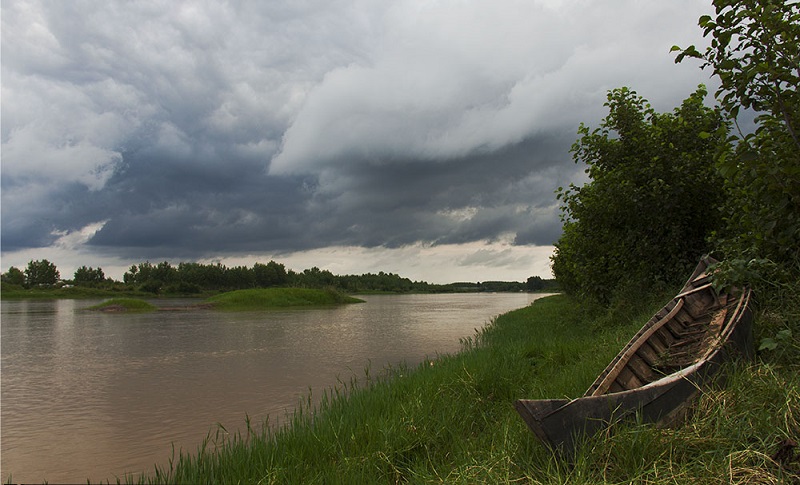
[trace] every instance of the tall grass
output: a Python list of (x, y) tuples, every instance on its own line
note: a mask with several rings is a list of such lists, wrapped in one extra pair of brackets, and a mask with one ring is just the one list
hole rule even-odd
[[(584, 311), (564, 295), (538, 300), (534, 305), (503, 315), (463, 342), (463, 352), (426, 361), (413, 369), (402, 366), (385, 369), (376, 375), (369, 370), (327, 391), (313, 407), (311, 395), (289, 417), (285, 426), (246, 421), (242, 432), (229, 433), (222, 428), (214, 429), (195, 453), (179, 453), (168, 465), (142, 477), (126, 477), (127, 481), (148, 483), (593, 483), (777, 483), (791, 474), (770, 458), (778, 438), (799, 438), (800, 396), (797, 372), (760, 363), (734, 366), (727, 388), (704, 394), (687, 424), (671, 429), (634, 424), (586, 441), (572, 464), (560, 461), (534, 438), (512, 407), (517, 398), (576, 397), (582, 394), (617, 351), (657, 308), (597, 315), (589, 322)], [(619, 325), (607, 325), (609, 318), (619, 321)]]
[(239, 290), (220, 294), (207, 299), (207, 302), (213, 304), (215, 309), (228, 310), (257, 310), (282, 307), (303, 306), (317, 306), (347, 303), (354, 303), (363, 301), (340, 293), (333, 289), (283, 288), (261, 288), (255, 289)]

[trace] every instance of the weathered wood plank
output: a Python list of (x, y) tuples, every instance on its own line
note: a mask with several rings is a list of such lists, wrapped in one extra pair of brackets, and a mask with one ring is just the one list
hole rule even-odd
[(543, 442), (566, 455), (571, 455), (576, 437), (582, 434), (591, 434), (619, 420), (638, 415), (643, 421), (658, 422), (671, 419), (687, 406), (688, 401), (719, 371), (721, 362), (735, 355), (752, 356), (752, 313), (749, 307), (751, 292), (745, 288), (733, 294), (718, 294), (711, 284), (707, 268), (713, 260), (706, 258), (700, 262), (681, 292), (651, 318), (628, 343), (598, 377), (583, 397), (572, 400), (518, 400), (516, 408), (528, 425)]

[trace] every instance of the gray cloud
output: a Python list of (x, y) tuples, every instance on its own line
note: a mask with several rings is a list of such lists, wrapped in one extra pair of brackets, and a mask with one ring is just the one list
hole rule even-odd
[[(685, 88), (693, 88), (700, 76), (697, 70), (676, 69), (667, 51), (680, 31), (665, 27), (687, 16), (673, 4), (630, 2), (565, 2), (557, 8), (534, 3), (472, 4), (460, 10), (447, 2), (424, 7), (409, 22), (408, 13), (400, 6), (384, 38), (386, 44), (372, 63), (343, 66), (328, 73), (312, 91), (283, 138), (281, 152), (272, 160), (272, 173), (312, 171), (364, 159), (380, 165), (406, 160), (439, 162), (502, 149), (540, 133), (573, 133), (579, 122), (599, 120), (606, 90), (626, 84), (658, 85), (649, 96), (656, 103), (686, 96)], [(686, 26), (694, 27), (694, 18)]]
[[(324, 214), (327, 221), (336, 221), (339, 228), (331, 227), (324, 232), (340, 234), (338, 243), (351, 244), (399, 246), (420, 241), (442, 244), (451, 244), (493, 239), (523, 230), (530, 232), (527, 243), (553, 244), (561, 228), (546, 223), (554, 216), (554, 187), (569, 181), (576, 166), (561, 167), (564, 140), (536, 138), (492, 153), (474, 155), (436, 163), (417, 161), (402, 161), (382, 166), (373, 165), (368, 162), (356, 163), (351, 160), (334, 171), (325, 171), (311, 202), (312, 212)], [(538, 229), (530, 229), (537, 220), (545, 224)]]
[(649, 98), (657, 109), (672, 109), (705, 77), (695, 66), (674, 65), (668, 51), (671, 44), (701, 43), (695, 20), (709, 8), (703, 1), (653, 2), (626, 1), (374, 2), (355, 0), (296, 2), (202, 2), (9, 1), (2, 2), (2, 251), (51, 246), (68, 234), (99, 228), (82, 239), (92, 251), (134, 258), (193, 258), (344, 246), (397, 248), (420, 243), (433, 246), (504, 240), (519, 245), (552, 245), (561, 230), (552, 190), (581, 178), (581, 169), (571, 162), (568, 151), (579, 122), (596, 123), (602, 116), (606, 90), (627, 84)]

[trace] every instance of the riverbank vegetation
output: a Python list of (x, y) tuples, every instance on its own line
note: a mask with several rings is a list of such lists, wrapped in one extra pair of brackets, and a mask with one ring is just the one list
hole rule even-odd
[(90, 287), (66, 285), (64, 286), (40, 286), (28, 288), (18, 285), (11, 284), (3, 282), (0, 291), (2, 299), (81, 299), (108, 298), (114, 298), (124, 296), (128, 298), (152, 298), (154, 294), (131, 289), (127, 289), (119, 285), (111, 285), (100, 287)]
[[(706, 89), (701, 86), (671, 113), (658, 113), (632, 89), (620, 88), (608, 92), (608, 115), (596, 130), (582, 126), (572, 151), (576, 162), (586, 165), (589, 183), (560, 190), (564, 230), (553, 259), (554, 274), (569, 295), (552, 297), (501, 317), (466, 343), (463, 353), (427, 362), (413, 371), (402, 367), (342, 384), (323, 396), (316, 407), (310, 400), (277, 429), (247, 425), (243, 434), (216, 430), (196, 453), (176, 456), (171, 465), (141, 479), (145, 482), (373, 483), (426, 482), (467, 483), (788, 483), (800, 481), (800, 464), (795, 449), (800, 438), (800, 179), (800, 78), (799, 63), (800, 6), (797, 2), (733, 0), (714, 0), (715, 16), (702, 16), (698, 22), (712, 44), (704, 51), (676, 46), (677, 62), (696, 57), (718, 78), (717, 107), (705, 107)], [(561, 462), (535, 440), (511, 407), (516, 398), (578, 397), (628, 339), (671, 294), (702, 254), (711, 252), (722, 261), (715, 276), (717, 285), (751, 285), (758, 296), (755, 331), (759, 351), (755, 361), (729, 364), (726, 386), (703, 391), (687, 421), (671, 429), (633, 423), (584, 441), (572, 464)], [(738, 116), (748, 110), (755, 115), (752, 131), (741, 131)], [(659, 302), (640, 312), (643, 295), (662, 295)]]
[(666, 294), (630, 308), (594, 313), (564, 295), (537, 300), (532, 306), (503, 315), (463, 342), (463, 352), (427, 361), (412, 369), (402, 366), (357, 374), (320, 396), (308, 396), (298, 409), (282, 419), (255, 423), (244, 417), (239, 431), (214, 428), (198, 449), (176, 454), (167, 465), (140, 477), (129, 476), (123, 481), (143, 483), (545, 483), (719, 483), (740, 482), (776, 483), (791, 479), (791, 465), (772, 458), (800, 428), (800, 374), (797, 366), (768, 351), (761, 354), (768, 360), (731, 366), (728, 385), (703, 394), (687, 423), (669, 429), (647, 425), (632, 425), (586, 440), (572, 465), (562, 462), (540, 444), (514, 410), (513, 401), (518, 398), (576, 397), (582, 394), (617, 351), (663, 302)]
[(558, 291), (554, 280), (533, 276), (522, 282), (489, 281), (485, 282), (461, 282), (446, 284), (433, 284), (422, 281), (413, 281), (396, 274), (382, 272), (357, 275), (335, 275), (329, 271), (315, 267), (299, 272), (287, 270), (283, 264), (272, 261), (266, 264), (256, 263), (251, 267), (242, 266), (228, 267), (224, 265), (180, 262), (176, 267), (167, 261), (155, 264), (148, 262), (132, 265), (125, 274), (122, 282), (106, 278), (101, 268), (82, 267), (76, 270), (73, 280), (61, 280), (56, 266), (47, 260), (31, 261), (24, 272), (14, 266), (2, 275), (2, 298), (81, 298), (104, 297), (122, 294), (129, 296), (175, 296), (205, 297), (217, 293), (245, 289), (285, 287), (322, 289), (333, 288), (344, 293), (425, 293), (502, 292), (547, 292)]
[(216, 309), (230, 311), (261, 310), (275, 308), (281, 308), (303, 306), (321, 306), (364, 302), (362, 300), (345, 295), (332, 288), (322, 290), (303, 288), (270, 288), (266, 289), (254, 289), (233, 291), (214, 296), (204, 301)]
[[(718, 107), (705, 107), (706, 88), (700, 87), (672, 112), (658, 113), (631, 88), (618, 88), (608, 92), (608, 115), (595, 130), (582, 125), (572, 152), (576, 162), (586, 165), (589, 183), (560, 190), (564, 230), (553, 259), (553, 272), (568, 294), (550, 297), (500, 317), (464, 343), (463, 352), (424, 362), (416, 368), (369, 369), (319, 396), (311, 396), (281, 422), (252, 423), (244, 417), (242, 431), (214, 428), (199, 449), (180, 452), (165, 466), (140, 477), (125, 477), (125, 481), (148, 483), (576, 483), (790, 483), (800, 481), (800, 460), (795, 449), (800, 439), (800, 137), (799, 3), (778, 1), (713, 0), (716, 16), (702, 16), (699, 24), (712, 43), (704, 52), (675, 46), (678, 62), (696, 57), (719, 79)], [(716, 274), (716, 285), (751, 285), (756, 291), (756, 360), (727, 364), (725, 385), (702, 391), (686, 421), (671, 428), (632, 423), (584, 440), (572, 463), (564, 463), (538, 442), (513, 409), (516, 398), (578, 398), (627, 340), (672, 294), (705, 251), (723, 261)], [(229, 268), (191, 263), (177, 269), (166, 263), (133, 266), (124, 284), (151, 293), (204, 290), (204, 280), (172, 279), (177, 273), (219, 275), (215, 288), (249, 288), (290, 278), (289, 285), (384, 291), (383, 282), (399, 291), (423, 291), (413, 281), (387, 274), (350, 283), (316, 267), (301, 273), (270, 273), (266, 268)], [(755, 117), (752, 131), (740, 131), (737, 117), (748, 109)]]
[(114, 298), (88, 308), (88, 310), (108, 312), (116, 312), (137, 313), (155, 311), (159, 308), (143, 300), (126, 298)]
[(782, 313), (793, 333), (800, 333), (796, 317), (800, 275), (800, 81), (798, 39), (800, 35), (800, 6), (797, 2), (729, 0), (713, 0), (716, 16), (703, 16), (698, 21), (711, 45), (702, 53), (694, 46), (673, 48), (678, 63), (696, 57), (718, 80), (717, 107), (705, 107), (706, 88), (702, 86), (671, 113), (657, 113), (643, 97), (627, 87), (608, 92), (608, 115), (595, 130), (581, 124), (578, 141), (571, 148), (575, 162), (585, 165), (589, 183), (561, 190), (563, 232), (553, 257), (553, 273), (564, 290), (586, 302), (607, 306), (622, 302), (639, 292), (656, 291), (678, 283), (703, 253), (712, 253), (719, 261), (717, 285), (751, 285), (772, 310)]
[[(167, 311), (185, 311), (201, 309), (231, 311), (253, 311), (295, 307), (324, 306), (363, 302), (363, 300), (346, 295), (332, 288), (322, 290), (303, 288), (270, 288), (264, 289), (237, 290), (216, 295), (194, 304), (180, 307), (169, 307), (160, 309)], [(159, 311), (159, 307), (141, 299), (127, 298), (112, 298), (101, 303), (87, 308), (92, 311), (113, 312), (138, 312)]]

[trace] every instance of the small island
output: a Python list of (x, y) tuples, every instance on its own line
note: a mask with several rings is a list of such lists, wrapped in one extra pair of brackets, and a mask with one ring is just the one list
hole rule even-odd
[(140, 299), (128, 298), (114, 298), (88, 308), (90, 310), (111, 313), (137, 313), (155, 311), (202, 310), (207, 309), (229, 311), (249, 311), (293, 307), (324, 306), (353, 303), (360, 303), (364, 301), (351, 297), (332, 289), (288, 288), (259, 288), (227, 292), (216, 295), (196, 304), (178, 307), (158, 307)]
[(143, 300), (131, 298), (114, 298), (88, 308), (90, 310), (111, 313), (139, 313), (155, 311), (159, 308)]
[(352, 303), (359, 303), (364, 301), (341, 293), (333, 289), (285, 288), (260, 288), (254, 289), (238, 290), (217, 295), (205, 300), (215, 309), (229, 311), (246, 311), (305, 306), (323, 306)]

